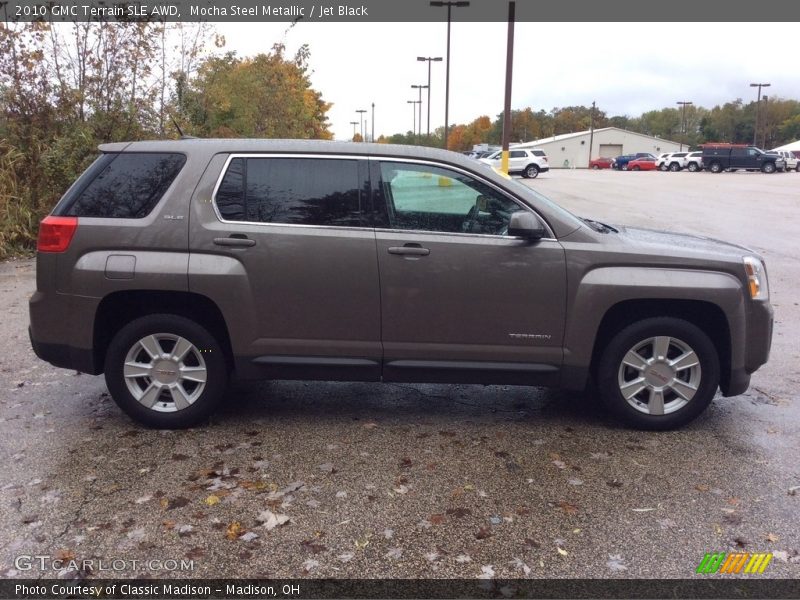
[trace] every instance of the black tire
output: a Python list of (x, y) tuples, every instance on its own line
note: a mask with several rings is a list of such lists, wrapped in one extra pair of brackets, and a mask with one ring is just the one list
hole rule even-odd
[(664, 172), (668, 170), (668, 166), (664, 163), (663, 163), (657, 168), (661, 171), (665, 171)]
[(523, 176), (527, 178), (536, 178), (539, 174), (539, 168), (536, 164), (531, 164), (526, 167), (523, 172)]
[(681, 169), (680, 165), (676, 162), (674, 162), (669, 165), (669, 171), (674, 172), (680, 171)]
[(712, 162), (709, 166), (709, 170), (713, 173), (719, 173), (723, 172), (722, 166), (721, 163), (714, 161), (716, 162)]
[(776, 170), (775, 164), (771, 162), (767, 162), (763, 164), (761, 168), (762, 172), (769, 174), (774, 173)]
[(640, 167), (636, 165), (634, 165), (631, 169), (631, 171), (640, 171)]
[[(719, 359), (714, 344), (702, 330), (688, 321), (671, 317), (655, 317), (637, 321), (619, 331), (604, 349), (597, 370), (598, 387), (605, 404), (610, 411), (628, 425), (639, 429), (654, 430), (667, 430), (681, 427), (698, 417), (710, 404), (716, 392), (720, 376)], [(699, 377), (694, 394), (686, 403), (674, 390), (668, 387), (663, 393), (662, 399), (664, 414), (649, 414), (650, 401), (645, 402), (651, 392), (645, 388), (630, 401), (625, 398), (620, 388), (620, 379), (625, 375), (624, 381), (636, 384), (637, 372), (641, 372), (644, 383), (648, 383), (646, 377), (664, 377), (648, 365), (640, 371), (633, 367), (623, 366), (623, 361), (630, 351), (649, 340), (658, 337), (669, 337), (671, 341), (665, 359), (675, 359), (674, 352), (682, 352), (679, 343), (694, 352), (700, 366), (695, 372), (693, 366), (679, 371), (680, 377), (674, 377), (672, 381), (691, 375)]]
[[(228, 367), (222, 348), (218, 342), (206, 329), (190, 319), (172, 314), (153, 314), (136, 319), (121, 329), (111, 341), (105, 359), (105, 378), (110, 394), (120, 408), (135, 421), (148, 427), (163, 429), (179, 429), (196, 425), (206, 420), (216, 409), (223, 397), (228, 381)], [(186, 360), (181, 359), (182, 368), (163, 367), (157, 372), (168, 378), (183, 368), (198, 370), (205, 367), (205, 381), (202, 385), (190, 380), (180, 384), (181, 390), (197, 392), (197, 397), (184, 408), (167, 412), (148, 407), (136, 399), (126, 383), (124, 368), (129, 353), (139, 352), (140, 359), (134, 358), (135, 362), (154, 360), (138, 342), (143, 341), (150, 336), (156, 336), (161, 352), (169, 352), (169, 336), (182, 338), (191, 344)], [(154, 405), (169, 411), (169, 402), (176, 406), (172, 392), (160, 387)], [(132, 379), (131, 385), (145, 394), (153, 385), (155, 378), (147, 375)]]
[(697, 172), (699, 169), (698, 164), (694, 162), (690, 162), (687, 167), (690, 172)]
[(600, 167), (596, 164), (594, 166), (593, 164), (591, 168), (595, 170), (599, 170)]

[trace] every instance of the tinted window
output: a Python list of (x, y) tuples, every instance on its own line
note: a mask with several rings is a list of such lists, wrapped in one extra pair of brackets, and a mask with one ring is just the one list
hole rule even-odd
[(522, 158), (527, 156), (527, 153), (524, 151), (510, 151), (509, 153), (509, 157), (512, 158)]
[(381, 164), (382, 187), (389, 215), (390, 227), (398, 229), (456, 233), (461, 232), (500, 235), (505, 235), (511, 213), (521, 209), (517, 204), (483, 183), (463, 174), (433, 166), (386, 162)]
[(147, 216), (162, 197), (185, 163), (185, 156), (178, 154), (150, 153), (123, 153), (104, 155), (92, 168), (97, 170), (96, 176), (80, 191), (76, 190), (75, 197), (65, 208), (63, 214), (71, 216), (118, 218), (141, 218)]
[(320, 225), (361, 226), (358, 165), (356, 160), (295, 158), (236, 158), (231, 161), (217, 191), (215, 200), (222, 219), (269, 223)]
[(542, 157), (545, 156), (545, 152), (542, 150), (532, 150), (533, 154), (536, 156)]

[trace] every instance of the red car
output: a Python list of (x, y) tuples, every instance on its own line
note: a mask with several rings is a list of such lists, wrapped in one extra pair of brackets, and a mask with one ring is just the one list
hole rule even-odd
[(610, 168), (613, 159), (600, 157), (590, 161), (589, 166), (592, 169), (599, 169)]
[(657, 170), (655, 158), (643, 157), (633, 160), (629, 161), (627, 166), (627, 170), (632, 171), (640, 171)]

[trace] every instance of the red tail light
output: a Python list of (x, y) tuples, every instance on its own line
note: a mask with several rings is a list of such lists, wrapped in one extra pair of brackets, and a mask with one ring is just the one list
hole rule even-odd
[(78, 217), (63, 217), (50, 215), (46, 217), (41, 221), (38, 235), (37, 248), (38, 252), (62, 252), (66, 251), (78, 226)]

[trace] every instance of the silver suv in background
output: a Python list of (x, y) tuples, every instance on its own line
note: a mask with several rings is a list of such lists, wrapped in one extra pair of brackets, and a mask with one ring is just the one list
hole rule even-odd
[[(510, 149), (509, 154), (509, 173), (514, 174), (520, 174), (525, 178), (536, 178), (540, 173), (549, 171), (549, 166), (547, 157), (543, 149)], [(502, 151), (497, 151), (486, 157), (478, 160), (483, 163), (495, 168), (501, 168), (502, 159)]]
[(224, 401), (229, 378), (544, 385), (584, 391), (591, 382), (611, 412), (634, 427), (665, 430), (686, 424), (707, 409), (719, 387), (726, 397), (746, 391), (752, 373), (767, 361), (772, 335), (772, 311), (765, 263), (757, 253), (741, 246), (697, 237), (611, 225), (573, 215), (525, 185), (456, 153), (418, 147), (328, 142), (229, 139), (117, 143), (100, 146), (101, 156), (81, 175), (39, 227), (36, 291), (30, 300), (30, 339), (37, 356), (57, 366), (105, 376), (109, 391), (121, 409), (140, 423), (164, 429), (200, 424)]

